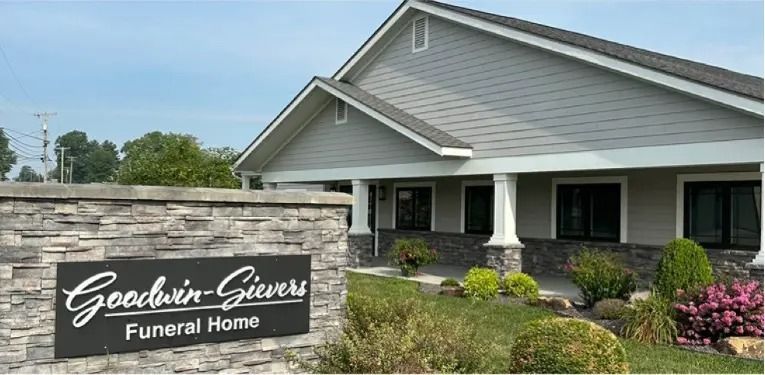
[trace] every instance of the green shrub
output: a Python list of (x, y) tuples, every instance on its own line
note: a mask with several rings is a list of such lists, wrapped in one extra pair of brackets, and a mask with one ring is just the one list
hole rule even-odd
[(673, 342), (677, 334), (676, 323), (671, 301), (653, 293), (649, 297), (643, 300), (635, 300), (632, 304), (625, 307), (622, 314), (625, 324), (622, 329), (622, 334), (626, 337), (645, 343), (658, 344), (669, 344)]
[(463, 318), (449, 317), (413, 300), (389, 300), (355, 295), (351, 293), (348, 297), (348, 320), (340, 338), (317, 349), (318, 360), (314, 363), (301, 360), (294, 355), (290, 356), (306, 371), (316, 373), (470, 373), (485, 372), (488, 368), (488, 354), (491, 347), (477, 343), (475, 327)]
[(571, 275), (573, 283), (579, 287), (584, 302), (590, 307), (599, 300), (613, 298), (627, 300), (637, 287), (637, 275), (632, 271), (628, 269), (610, 253), (592, 249), (583, 248), (578, 254), (571, 257), (565, 268)]
[(711, 265), (704, 249), (695, 242), (688, 239), (679, 238), (671, 241), (664, 247), (661, 259), (658, 264), (654, 286), (656, 292), (665, 298), (674, 300), (677, 289), (694, 292), (713, 283), (714, 279)]
[(497, 297), (499, 293), (499, 276), (496, 271), (490, 268), (474, 267), (469, 270), (464, 279), (464, 295), (469, 298), (475, 300), (489, 300)]
[(519, 272), (514, 272), (506, 275), (503, 281), (503, 287), (506, 293), (509, 295), (517, 297), (526, 298), (531, 301), (535, 301), (538, 297), (539, 293), (539, 287), (537, 282), (532, 277), (525, 273)]
[(628, 366), (625, 350), (615, 335), (603, 328), (591, 322), (567, 318), (551, 318), (532, 321), (525, 326), (516, 338), (511, 352), (510, 373), (628, 373)]
[(594, 304), (593, 309), (593, 313), (600, 319), (619, 319), (625, 307), (626, 303), (624, 300), (618, 299), (606, 299), (598, 301)]
[(396, 240), (388, 255), (392, 262), (400, 268), (404, 276), (414, 276), (419, 268), (425, 265), (431, 264), (437, 261), (437, 257), (436, 250), (429, 248), (428, 244), (422, 238), (403, 238)]
[(453, 278), (445, 278), (440, 284), (440, 286), (445, 287), (459, 287), (460, 285), (459, 281)]

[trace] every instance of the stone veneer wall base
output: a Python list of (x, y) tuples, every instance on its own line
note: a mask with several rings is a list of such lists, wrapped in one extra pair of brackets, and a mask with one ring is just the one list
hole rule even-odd
[[(645, 284), (653, 279), (662, 251), (662, 246), (620, 243), (591, 242), (553, 239), (521, 238), (523, 249), (497, 249), (492, 246), (484, 246), (489, 240), (489, 236), (457, 233), (420, 231), (407, 231), (388, 229), (378, 229), (379, 254), (385, 254), (397, 238), (418, 237), (425, 239), (430, 245), (436, 248), (439, 254), (439, 263), (466, 267), (490, 265), (502, 272), (521, 270), (532, 275), (544, 275), (565, 276), (563, 266), (572, 255), (577, 253), (583, 246), (613, 251), (631, 268), (636, 271)], [(755, 251), (707, 249), (707, 254), (716, 274), (721, 276), (744, 279), (762, 280), (762, 267), (748, 265), (756, 255)], [(520, 262), (521, 268), (513, 263)]]
[[(287, 349), (306, 359), (315, 358), (314, 347), (337, 335), (344, 319), (346, 288), (345, 270), (348, 260), (346, 215), (352, 200), (349, 195), (333, 193), (275, 192), (130, 186), (0, 183), (0, 349), (0, 373), (74, 373), (242, 372), (268, 373), (297, 371), (284, 359)], [(251, 339), (73, 358), (54, 358), (55, 324), (56, 263), (80, 261), (206, 257), (222, 257), (289, 254), (311, 255), (310, 333), (305, 334)]]

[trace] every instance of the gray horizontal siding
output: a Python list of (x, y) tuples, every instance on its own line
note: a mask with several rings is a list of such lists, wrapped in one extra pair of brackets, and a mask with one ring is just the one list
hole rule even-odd
[(406, 29), (353, 81), (356, 85), (407, 112), (475, 146), (473, 158), (536, 154), (744, 139), (762, 138), (762, 120), (659, 87), (537, 49), (528, 47), (431, 16), (429, 49), (416, 53), (411, 53), (411, 31)]
[(264, 171), (282, 171), (394, 164), (433, 160), (440, 160), (439, 156), (349, 105), (347, 123), (336, 125), (333, 100), (264, 167)]
[[(627, 203), (628, 209), (628, 242), (649, 245), (664, 245), (675, 237), (677, 175), (692, 173), (749, 172), (758, 171), (758, 165), (639, 169), (612, 171), (557, 173), (535, 173), (519, 174), (517, 184), (517, 215), (516, 220), (518, 236), (522, 238), (550, 238), (552, 218), (551, 214), (552, 182), (553, 178), (609, 176), (626, 176), (628, 187)], [(435, 231), (461, 233), (461, 198), (462, 180), (490, 180), (491, 176), (470, 176), (429, 179), (424, 180), (436, 182), (436, 214)], [(395, 203), (395, 199), (378, 202), (379, 228), (392, 228)], [(410, 180), (384, 180), (379, 183), (392, 193), (394, 182), (410, 182)], [(389, 198), (396, 196), (390, 192)]]

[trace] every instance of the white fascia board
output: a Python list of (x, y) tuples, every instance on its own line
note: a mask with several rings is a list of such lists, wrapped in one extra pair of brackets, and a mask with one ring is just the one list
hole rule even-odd
[(333, 75), (333, 79), (338, 80), (348, 78), (347, 75), (367, 54), (393, 26), (411, 7), (409, 0), (407, 3), (402, 5), (379, 29), (345, 64)]
[(279, 115), (276, 119), (271, 122), (261, 134), (259, 134), (255, 140), (240, 156), (233, 165), (233, 170), (237, 170), (240, 164), (265, 140), (277, 126), (279, 126), (284, 119), (309, 95), (316, 87), (318, 80), (314, 77), (310, 83), (305, 87)]
[(542, 37), (476, 18), (417, 1), (412, 1), (409, 6), (416, 9), (462, 24), (525, 44), (551, 51), (611, 70), (690, 94), (701, 98), (726, 105), (730, 107), (762, 117), (763, 113), (763, 102), (741, 96), (651, 69), (608, 56), (583, 48), (574, 46)]
[(265, 182), (300, 182), (363, 179), (410, 178), (425, 177), (474, 175), (506, 173), (525, 173), (640, 168), (759, 163), (763, 163), (763, 139), (740, 140), (673, 145), (652, 146), (617, 149), (563, 153), (460, 160), (450, 160), (389, 165), (320, 169), (296, 171), (266, 171), (261, 175)]
[(395, 121), (371, 108), (331, 86), (317, 80), (316, 84), (322, 89), (339, 98), (378, 121), (384, 124), (408, 138), (428, 149), (441, 156), (447, 156), (472, 157), (472, 149), (467, 148), (449, 147), (444, 147), (437, 144)]

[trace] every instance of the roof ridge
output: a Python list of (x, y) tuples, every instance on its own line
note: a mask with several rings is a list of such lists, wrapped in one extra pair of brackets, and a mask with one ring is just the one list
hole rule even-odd
[[(763, 77), (739, 72), (722, 67), (675, 56), (601, 38), (581, 33), (522, 19), (441, 2), (434, 0), (418, 0), (418, 1), (465, 14), (543, 37), (579, 47), (588, 49), (650, 68), (719, 88), (759, 99), (763, 99)], [(612, 51), (606, 50), (607, 46), (616, 50)], [(737, 84), (744, 86), (739, 88)], [(625, 51), (615, 51), (620, 49)], [(508, 23), (517, 23), (514, 25)]]

